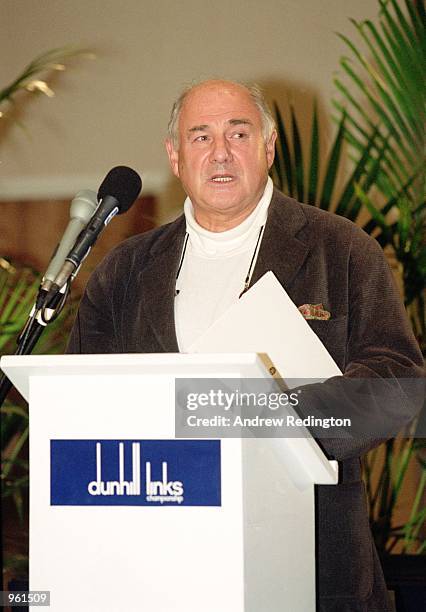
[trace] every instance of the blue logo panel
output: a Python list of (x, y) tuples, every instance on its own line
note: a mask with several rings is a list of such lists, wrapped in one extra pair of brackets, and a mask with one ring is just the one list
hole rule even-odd
[(108, 505), (173, 506), (221, 506), (220, 440), (51, 440), (51, 505)]

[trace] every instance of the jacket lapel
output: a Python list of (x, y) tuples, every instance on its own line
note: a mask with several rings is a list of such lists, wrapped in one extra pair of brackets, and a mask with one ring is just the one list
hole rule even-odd
[(275, 189), (273, 195), (269, 209), (263, 237), (250, 284), (250, 287), (267, 272), (271, 270), (277, 277), (284, 288), (288, 289), (296, 277), (309, 251), (309, 246), (300, 236), (296, 237), (307, 222), (306, 218), (300, 205), (293, 200), (284, 196)]
[(179, 352), (176, 332), (174, 310), (175, 288), (176, 276), (185, 236), (185, 220), (182, 215), (168, 229), (153, 246), (150, 254), (150, 258), (141, 275), (141, 287), (143, 291), (142, 295), (147, 297), (143, 300), (143, 309), (146, 320), (152, 328), (160, 346), (164, 352)]

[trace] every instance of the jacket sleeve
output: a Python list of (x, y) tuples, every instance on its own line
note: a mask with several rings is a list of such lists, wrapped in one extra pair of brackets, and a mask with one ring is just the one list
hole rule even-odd
[(347, 357), (343, 377), (335, 377), (321, 384), (312, 384), (304, 388), (303, 397), (298, 409), (301, 416), (333, 417), (352, 416), (352, 429), (348, 432), (340, 432), (339, 437), (325, 437), (324, 432), (314, 428), (310, 429), (328, 456), (341, 460), (361, 455), (387, 438), (395, 435), (417, 415), (423, 403), (425, 386), (423, 359), (409, 322), (389, 266), (378, 243), (354, 225), (348, 267), (348, 288), (349, 292)]

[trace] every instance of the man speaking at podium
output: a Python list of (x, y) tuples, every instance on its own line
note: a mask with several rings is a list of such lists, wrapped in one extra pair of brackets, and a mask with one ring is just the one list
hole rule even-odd
[[(422, 359), (379, 244), (349, 221), (311, 206), (300, 204), (275, 190), (267, 173), (273, 162), (276, 133), (273, 118), (259, 90), (228, 81), (210, 80), (184, 91), (173, 107), (166, 146), (173, 173), (179, 178), (187, 195), (183, 215), (174, 222), (125, 241), (109, 254), (90, 278), (71, 336), (68, 353), (185, 352), (254, 282), (271, 269), (296, 306), (321, 304), (330, 316), (314, 329), (346, 377), (413, 377), (421, 374)], [(325, 612), (383, 612), (390, 610), (384, 580), (371, 537), (360, 470), (360, 456), (370, 447), (364, 440), (346, 447), (344, 440), (322, 440), (325, 452), (340, 462), (341, 485), (317, 487), (317, 535), (319, 609)]]

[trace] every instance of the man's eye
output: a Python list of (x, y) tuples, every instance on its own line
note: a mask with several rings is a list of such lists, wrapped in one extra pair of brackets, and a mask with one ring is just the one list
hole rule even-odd
[(207, 141), (208, 137), (207, 135), (201, 135), (197, 137), (196, 137), (194, 141), (195, 142), (203, 142)]
[(232, 133), (232, 138), (237, 139), (242, 139), (247, 137), (247, 134), (244, 132), (237, 132), (233, 134)]

